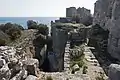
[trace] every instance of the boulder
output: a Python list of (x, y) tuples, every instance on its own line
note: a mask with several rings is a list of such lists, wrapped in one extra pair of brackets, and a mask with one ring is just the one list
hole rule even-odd
[(11, 79), (9, 80), (18, 80), (25, 79), (27, 76), (27, 71), (24, 69), (22, 70)]
[(37, 77), (32, 75), (30, 75), (24, 80), (37, 80)]
[(25, 68), (28, 72), (28, 74), (32, 75), (36, 75), (37, 73), (37, 68), (39, 67), (39, 63), (37, 59), (29, 59), (24, 61), (23, 60), (23, 64)]
[(0, 59), (0, 68), (2, 68), (2, 66), (6, 64), (6, 63), (4, 59)]
[(72, 68), (75, 70), (79, 70), (80, 66), (79, 68), (78, 64), (75, 64)]
[(120, 65), (116, 64), (111, 64), (109, 67), (108, 75), (109, 79), (110, 80), (120, 80)]
[(15, 64), (8, 63), (10, 64), (8, 65), (11, 71), (11, 77), (13, 77), (22, 70), (23, 70), (23, 65), (20, 61), (19, 63)]
[(11, 75), (11, 71), (9, 69), (7, 64), (4, 65), (4, 67), (3, 65), (1, 69), (0, 67), (0, 80), (5, 79), (5, 80), (9, 80)]

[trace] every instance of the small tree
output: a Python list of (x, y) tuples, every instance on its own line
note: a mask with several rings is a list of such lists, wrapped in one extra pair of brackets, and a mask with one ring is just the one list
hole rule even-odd
[(17, 24), (13, 24), (13, 26), (21, 30), (25, 30), (24, 29), (21, 25)]
[(40, 31), (38, 32), (44, 35), (48, 35), (49, 31), (49, 27), (48, 29), (47, 25), (41, 24), (37, 25), (39, 26), (38, 30)]
[(27, 23), (28, 29), (37, 29), (38, 27), (37, 22), (36, 22), (32, 20), (28, 20)]
[(6, 41), (4, 39), (0, 39), (0, 46), (5, 46), (6, 45)]
[(20, 37), (21, 36), (21, 32), (20, 29), (16, 28), (11, 28), (9, 29), (5, 32), (9, 35), (12, 40), (14, 40)]

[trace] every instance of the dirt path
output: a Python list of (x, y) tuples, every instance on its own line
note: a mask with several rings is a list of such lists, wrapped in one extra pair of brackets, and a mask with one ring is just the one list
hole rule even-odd
[(100, 68), (100, 65), (95, 57), (91, 51), (91, 50), (89, 49), (93, 47), (87, 47), (87, 45), (85, 48), (85, 52), (84, 52), (86, 60), (87, 60), (86, 63), (88, 67), (88, 72), (86, 73), (90, 76), (91, 80), (96, 80), (96, 76), (97, 78), (99, 75), (99, 78), (101, 73), (105, 76), (104, 79), (106, 80), (107, 79), (107, 75), (106, 77), (104, 70), (103, 70), (101, 66)]

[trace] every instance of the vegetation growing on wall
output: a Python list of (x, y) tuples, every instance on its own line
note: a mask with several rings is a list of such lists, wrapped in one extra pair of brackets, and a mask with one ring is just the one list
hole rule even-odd
[[(86, 74), (87, 72), (87, 66), (85, 64), (85, 58), (84, 49), (84, 45), (82, 45), (80, 46), (74, 47), (75, 51), (76, 49), (77, 54), (73, 52), (71, 53), (70, 51), (70, 61), (71, 59), (70, 64), (70, 68), (72, 69), (72, 73), (74, 73), (80, 69), (74, 70), (72, 67), (77, 64), (79, 67), (79, 68), (83, 68), (83, 74)], [(81, 51), (78, 51), (78, 47), (79, 49)], [(74, 55), (75, 54), (77, 55)]]
[(28, 20), (27, 23), (28, 29), (37, 29), (38, 31), (38, 33), (40, 33), (44, 35), (48, 35), (49, 31), (48, 27), (46, 27), (48, 26), (44, 24), (40, 24), (37, 22), (32, 20)]

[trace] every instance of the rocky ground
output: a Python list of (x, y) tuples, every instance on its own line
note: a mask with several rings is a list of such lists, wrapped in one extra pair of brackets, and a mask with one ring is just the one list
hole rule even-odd
[[(30, 74), (31, 76), (35, 77), (36, 74), (37, 76), (37, 72), (39, 64), (39, 63), (37, 59), (29, 58), (25, 55), (23, 54), (25, 53), (21, 53), (21, 49), (19, 48), (15, 49), (14, 47), (2, 46), (0, 48), (0, 80), (25, 80), (23, 79), (28, 80), (27, 77), (29, 77)], [(32, 79), (34, 80), (36, 79)], [(36, 78), (37, 80), (37, 77)]]
[(37, 78), (38, 73), (39, 69), (38, 70), (39, 64), (38, 60), (33, 58), (35, 53), (33, 43), (33, 41), (35, 37), (35, 35), (37, 31), (32, 29), (30, 30), (26, 30), (22, 31), (22, 34), (20, 38), (14, 41), (9, 44), (7, 45), (9, 46), (1, 46), (0, 49), (0, 80), (36, 80)]

